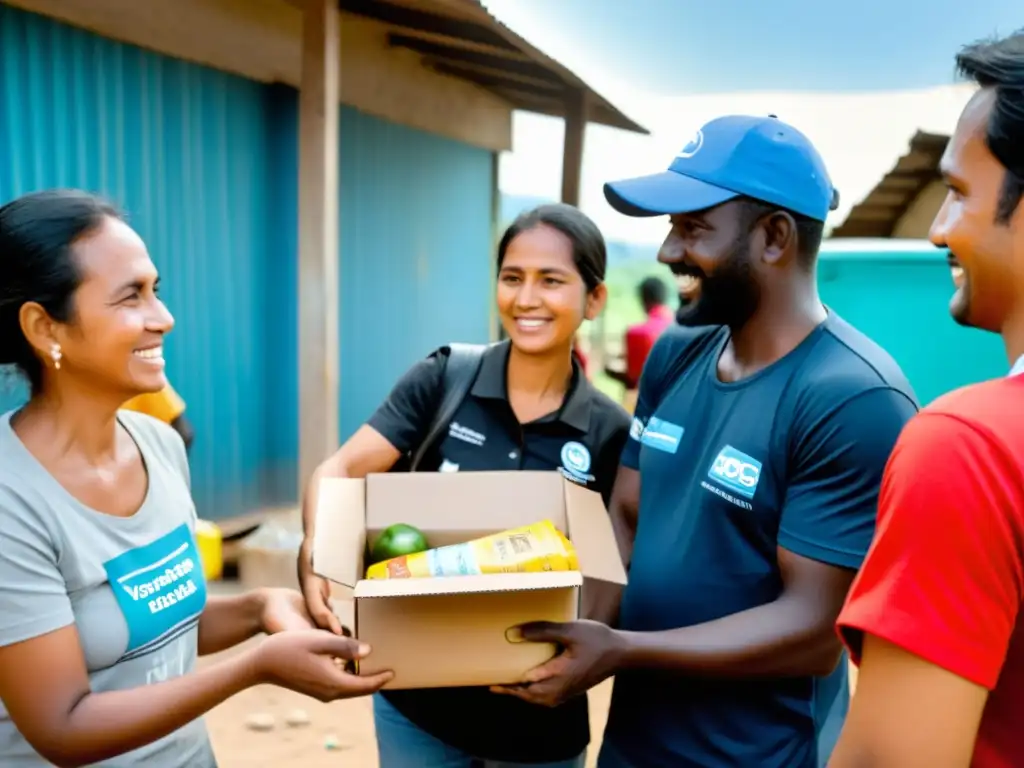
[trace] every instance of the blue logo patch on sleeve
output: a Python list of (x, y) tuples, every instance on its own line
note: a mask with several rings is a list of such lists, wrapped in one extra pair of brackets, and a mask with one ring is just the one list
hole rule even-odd
[(128, 626), (129, 638), (127, 652), (122, 660), (144, 655), (164, 645), (188, 631), (196, 624), (206, 605), (206, 584), (197, 548), (189, 527), (184, 523), (169, 533), (147, 545), (126, 552), (106, 562), (104, 566), (110, 585)]
[(640, 442), (645, 427), (642, 421), (638, 417), (633, 417), (631, 423), (629, 433), (629, 437)]
[(752, 499), (757, 487), (762, 467), (762, 463), (728, 445), (726, 445), (718, 454), (708, 472), (708, 477), (727, 489), (748, 499)]
[(642, 444), (655, 449), (672, 454), (676, 453), (685, 430), (681, 426), (653, 417), (647, 423), (640, 439)]

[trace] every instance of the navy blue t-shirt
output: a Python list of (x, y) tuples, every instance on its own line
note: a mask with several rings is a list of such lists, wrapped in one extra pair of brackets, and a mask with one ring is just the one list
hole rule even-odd
[[(621, 464), (640, 471), (641, 498), (629, 579), (621, 604), (620, 626), (627, 631), (659, 631), (699, 624), (772, 602), (782, 593), (777, 548), (838, 567), (859, 569), (874, 533), (877, 499), (884, 467), (900, 430), (918, 409), (913, 390), (892, 357), (831, 311), (825, 321), (788, 355), (754, 375), (732, 384), (718, 380), (717, 363), (730, 335), (725, 327), (675, 328), (664, 333), (651, 352), (641, 378), (635, 416)], [(617, 674), (600, 767), (615, 768), (689, 767), (817, 768), (816, 740), (823, 711), (819, 688), (829, 687), (834, 698), (835, 680), (808, 678), (732, 681), (641, 670)]]

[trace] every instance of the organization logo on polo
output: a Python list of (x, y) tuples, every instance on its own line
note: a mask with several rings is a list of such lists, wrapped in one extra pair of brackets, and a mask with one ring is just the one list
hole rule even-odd
[(704, 139), (702, 130), (697, 130), (695, 134), (685, 146), (680, 151), (677, 155), (677, 159), (686, 159), (695, 155), (702, 147)]
[(453, 421), (449, 427), (449, 436), (467, 443), (478, 446), (483, 446), (486, 441), (486, 436), (479, 432), (471, 429)]
[(566, 442), (561, 450), (562, 472), (568, 479), (584, 484), (594, 479), (589, 472), (591, 465), (591, 456), (589, 450), (581, 443), (574, 441)]
[(718, 454), (708, 472), (708, 477), (727, 490), (747, 499), (752, 499), (757, 487), (762, 467), (762, 463), (727, 444)]

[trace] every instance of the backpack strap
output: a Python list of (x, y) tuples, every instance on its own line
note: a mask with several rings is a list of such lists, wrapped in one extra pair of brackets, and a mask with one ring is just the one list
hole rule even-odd
[(485, 351), (493, 345), (453, 343), (446, 346), (448, 352), (444, 368), (442, 385), (443, 389), (440, 403), (426, 436), (412, 456), (408, 471), (417, 471), (419, 465), (428, 451), (448, 426), (470, 390), (477, 376)]

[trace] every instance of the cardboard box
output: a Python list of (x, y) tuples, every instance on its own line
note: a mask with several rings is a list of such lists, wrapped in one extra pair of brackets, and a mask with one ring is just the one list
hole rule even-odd
[[(558, 472), (513, 472), (417, 473), (374, 474), (364, 479), (324, 479), (319, 490), (312, 568), (325, 578), (354, 589), (355, 635), (372, 646), (372, 654), (359, 665), (363, 675), (389, 668), (396, 673), (388, 688), (420, 688), (511, 683), (555, 654), (553, 645), (523, 642), (506, 634), (510, 627), (534, 620), (567, 621), (577, 618), (583, 577), (624, 585), (627, 580), (608, 515), (600, 495), (573, 483)], [(581, 571), (503, 574), (417, 579), (365, 580), (364, 560), (367, 546), (386, 527), (401, 522), (421, 528), (432, 548), (461, 542), (547, 519), (569, 537), (577, 551)]]

